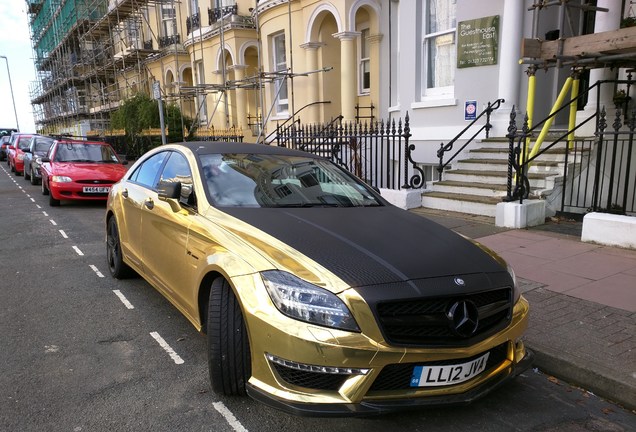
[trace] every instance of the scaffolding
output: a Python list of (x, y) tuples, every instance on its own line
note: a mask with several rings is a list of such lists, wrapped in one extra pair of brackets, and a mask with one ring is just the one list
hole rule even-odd
[[(187, 115), (196, 128), (190, 130), (200, 134), (213, 129), (212, 121), (228, 130), (237, 130), (236, 117), (232, 120), (230, 110), (239, 93), (247, 94), (249, 109), (244, 115), (248, 122), (242, 126), (261, 138), (272, 109), (264, 108), (264, 89), (268, 86), (275, 91), (281, 88), (280, 82), (289, 82), (291, 89), (291, 118), (295, 115), (293, 100), (293, 81), (295, 77), (331, 70), (327, 67), (314, 71), (295, 73), (292, 66), (285, 70), (265, 72), (262, 64), (257, 12), (250, 2), (215, 2), (217, 7), (207, 9), (207, 24), (204, 10), (190, 10), (190, 3), (182, 0), (27, 0), (37, 79), (31, 86), (31, 98), (37, 130), (41, 133), (69, 133), (82, 136), (91, 135), (122, 134), (112, 130), (110, 116), (124, 101), (140, 92), (151, 95), (154, 82), (162, 82), (161, 95), (165, 102), (179, 106), (182, 116)], [(204, 48), (210, 39), (218, 41), (220, 47), (226, 47), (226, 40), (236, 37), (238, 31), (256, 46), (256, 64), (249, 64), (253, 71), (238, 78), (233, 74), (226, 49), (220, 49), (224, 57), (218, 60), (218, 70), (211, 71), (220, 78), (215, 84), (205, 79), (210, 73), (204, 70)], [(180, 65), (189, 70), (188, 75), (174, 77), (172, 82), (166, 77), (169, 66), (180, 72)], [(229, 92), (234, 92), (235, 100), (229, 101)], [(190, 132), (184, 130), (183, 138)]]

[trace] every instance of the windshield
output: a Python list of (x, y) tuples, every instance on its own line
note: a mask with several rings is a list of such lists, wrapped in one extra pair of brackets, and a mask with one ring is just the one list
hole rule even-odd
[(60, 143), (57, 148), (54, 161), (59, 162), (80, 162), (103, 163), (119, 163), (117, 156), (109, 145), (103, 144), (66, 143)]
[(40, 139), (35, 142), (34, 148), (34, 152), (39, 153), (46, 154), (53, 142), (53, 140), (51, 139)]
[(23, 135), (18, 137), (18, 148), (21, 150), (27, 150), (29, 147), (30, 143), (31, 135)]
[(252, 154), (209, 154), (200, 156), (208, 195), (214, 205), (229, 207), (305, 207), (324, 206), (343, 207), (376, 206), (382, 205), (367, 186), (350, 175), (328, 160), (314, 158), (284, 155)]

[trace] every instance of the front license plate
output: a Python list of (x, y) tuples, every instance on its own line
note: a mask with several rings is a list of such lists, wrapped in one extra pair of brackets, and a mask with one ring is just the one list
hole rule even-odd
[(433, 366), (415, 366), (413, 372), (410, 387), (416, 387), (443, 386), (457, 384), (471, 379), (485, 370), (489, 354), (487, 353), (478, 358), (468, 362), (453, 365)]
[(110, 187), (83, 187), (83, 192), (86, 193), (107, 193), (110, 191)]

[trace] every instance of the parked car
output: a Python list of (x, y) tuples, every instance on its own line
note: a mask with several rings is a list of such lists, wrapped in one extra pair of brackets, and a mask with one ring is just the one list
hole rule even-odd
[(45, 156), (53, 143), (54, 139), (50, 137), (36, 135), (31, 138), (29, 146), (24, 152), (24, 157), (23, 161), (24, 167), (24, 176), (25, 180), (30, 180), (31, 184), (36, 185), (41, 181), (40, 167), (41, 163), (41, 158)]
[(0, 161), (7, 160), (8, 154), (8, 147), (11, 135), (18, 130), (14, 128), (0, 128)]
[(108, 143), (96, 141), (88, 141), (69, 139), (60, 139), (54, 141), (40, 166), (42, 191), (43, 195), (49, 195), (49, 205), (58, 206), (61, 200), (106, 200), (111, 187), (116, 182), (120, 180), (126, 171), (126, 161), (122, 162), (114, 150)]
[(8, 164), (11, 171), (17, 176), (22, 175), (24, 166), (23, 164), (24, 154), (24, 150), (28, 148), (31, 139), (34, 134), (14, 133), (11, 137), (8, 155)]
[(521, 340), (528, 321), (528, 303), (520, 293), (512, 270), (497, 254), (427, 219), (391, 205), (372, 188), (328, 160), (309, 154), (276, 146), (230, 143), (191, 142), (158, 147), (141, 157), (110, 191), (106, 210), (107, 258), (111, 276), (122, 279), (136, 272), (163, 295), (200, 331), (207, 334), (209, 369), (212, 388), (223, 395), (247, 395), (276, 408), (300, 415), (352, 415), (378, 413), (428, 405), (470, 402), (530, 367), (532, 355)]
[(8, 153), (8, 148), (10, 144), (10, 135), (5, 135), (1, 137), (0, 138), (0, 161), (3, 161), (7, 159)]

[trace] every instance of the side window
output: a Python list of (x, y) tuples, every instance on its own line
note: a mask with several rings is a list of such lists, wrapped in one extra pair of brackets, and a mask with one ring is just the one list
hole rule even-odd
[(179, 182), (181, 183), (181, 195), (180, 202), (185, 205), (194, 206), (193, 183), (191, 170), (186, 158), (182, 154), (172, 151), (161, 175), (160, 182), (168, 182), (172, 183)]
[(159, 171), (168, 153), (169, 152), (162, 152), (152, 156), (136, 169), (129, 179), (134, 182), (140, 184), (149, 188), (154, 189)]

